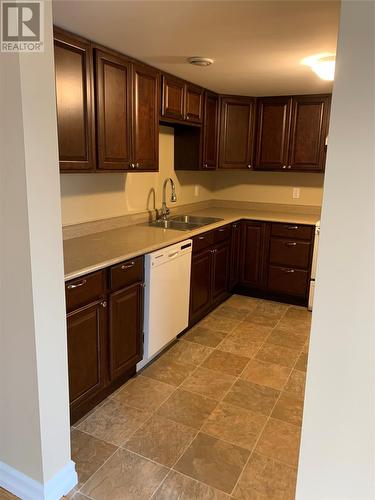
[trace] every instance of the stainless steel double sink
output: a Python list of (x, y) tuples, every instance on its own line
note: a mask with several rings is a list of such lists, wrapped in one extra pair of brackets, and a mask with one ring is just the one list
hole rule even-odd
[(188, 215), (179, 215), (163, 220), (157, 220), (149, 223), (149, 226), (155, 227), (159, 227), (165, 229), (171, 229), (183, 231), (193, 230), (201, 227), (207, 225), (224, 220), (221, 218), (211, 217), (207, 217)]

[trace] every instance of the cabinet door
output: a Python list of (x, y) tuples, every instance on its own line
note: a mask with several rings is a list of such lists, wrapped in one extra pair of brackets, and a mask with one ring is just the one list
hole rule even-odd
[(203, 88), (195, 86), (191, 84), (186, 84), (186, 92), (185, 115), (185, 119), (190, 122), (202, 123), (203, 115)]
[(212, 300), (214, 304), (221, 302), (225, 298), (228, 293), (229, 275), (229, 266), (230, 246), (229, 242), (216, 246), (213, 250), (213, 268), (212, 272), (213, 276), (212, 281)]
[(266, 251), (266, 224), (262, 222), (253, 221), (249, 222), (244, 222), (242, 226), (242, 249), (241, 284), (253, 288), (261, 288), (264, 283), (264, 255)]
[(134, 65), (133, 70), (133, 162), (136, 169), (143, 170), (158, 170), (159, 123), (158, 118), (159, 94), (159, 73), (154, 68), (138, 65)]
[(105, 365), (105, 342), (106, 310), (103, 306), (107, 303), (98, 301), (68, 314), (67, 317), (67, 339), (70, 404), (73, 407), (83, 404), (98, 393), (104, 387), (106, 378)]
[(232, 97), (223, 97), (221, 103), (221, 128), (220, 145), (219, 168), (228, 169), (233, 169), (252, 168), (253, 135), (254, 121), (254, 99), (250, 98)]
[(325, 144), (328, 133), (330, 98), (329, 96), (299, 96), (293, 98), (289, 156), (288, 169), (321, 171), (324, 169), (325, 157)]
[(218, 145), (219, 108), (219, 100), (218, 95), (206, 91), (205, 98), (203, 132), (202, 130), (203, 138), (203, 154), (202, 169), (206, 170), (215, 169), (217, 165)]
[(287, 168), (290, 119), (291, 99), (287, 97), (273, 97), (269, 98), (258, 99), (257, 110), (256, 155), (256, 168), (267, 170), (282, 170)]
[(132, 155), (131, 150), (131, 134), (132, 130), (131, 117), (131, 64), (126, 58), (108, 53), (100, 50), (96, 50), (96, 81), (98, 149), (98, 169), (103, 170), (126, 170), (130, 167)]
[(143, 287), (141, 283), (129, 287), (110, 294), (109, 304), (110, 308), (109, 313), (110, 373), (111, 380), (114, 380), (136, 365), (142, 359), (143, 353)]
[(241, 235), (241, 224), (238, 222), (232, 224), (231, 229), (231, 240), (230, 263), (230, 268), (229, 289), (232, 289), (239, 283), (240, 263)]
[(212, 272), (212, 251), (210, 248), (192, 256), (191, 279), (190, 304), (190, 323), (193, 323), (202, 317), (211, 305)]
[(185, 83), (184, 81), (169, 75), (163, 75), (162, 80), (162, 104), (161, 115), (165, 117), (174, 119), (183, 120), (185, 113)]
[(55, 29), (54, 36), (55, 81), (56, 89), (58, 133), (60, 171), (91, 171), (95, 169), (95, 140), (93, 107), (92, 56), (91, 46), (89, 42), (59, 30)]

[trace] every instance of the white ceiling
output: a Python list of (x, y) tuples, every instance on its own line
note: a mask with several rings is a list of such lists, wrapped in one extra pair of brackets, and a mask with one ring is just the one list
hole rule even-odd
[[(331, 92), (333, 83), (321, 81), (308, 67), (299, 64), (304, 57), (319, 53), (336, 51), (336, 47), (340, 2), (335, 0), (317, 1), (300, 0), (288, 1), (198, 1), (173, 1), (53, 0), (54, 23), (57, 25), (164, 70), (218, 92), (242, 95), (275, 95)], [(185, 62), (187, 57), (199, 55), (212, 58), (216, 61), (212, 66), (204, 68), (192, 66)]]

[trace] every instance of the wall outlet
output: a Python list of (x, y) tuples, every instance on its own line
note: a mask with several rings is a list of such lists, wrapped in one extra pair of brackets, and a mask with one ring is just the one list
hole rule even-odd
[(197, 196), (195, 197), (199, 196), (199, 185), (195, 185), (194, 190), (194, 196)]
[(292, 194), (293, 199), (299, 199), (300, 197), (300, 188), (298, 187), (293, 187), (293, 196)]

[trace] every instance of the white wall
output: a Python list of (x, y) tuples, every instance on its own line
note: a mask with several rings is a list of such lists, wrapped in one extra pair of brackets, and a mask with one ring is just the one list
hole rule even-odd
[(0, 380), (0, 485), (6, 485), (8, 468), (38, 482), (42, 492), (45, 484), (65, 467), (73, 471), (70, 460), (70, 427), (69, 423), (65, 308), (62, 244), (60, 222), (59, 183), (53, 57), (51, 3), (45, 1), (45, 52), (38, 54), (1, 54), (2, 75), (1, 158), (1, 264), (0, 315), (1, 319)]
[[(212, 172), (196, 172), (174, 171), (174, 141), (173, 128), (161, 126), (159, 137), (159, 173), (145, 173), (71, 174), (61, 174), (61, 181), (62, 223), (66, 225), (135, 213), (161, 207), (163, 181), (167, 177), (172, 177), (175, 181), (178, 199), (174, 206), (211, 199), (212, 195)], [(195, 186), (198, 186), (198, 193), (195, 193)]]
[(374, 404), (375, 386), (374, 369), (375, 305), (374, 282), (375, 275), (374, 216), (374, 172), (375, 168), (374, 141), (374, 73), (374, 2), (344, 1), (342, 7), (328, 155), (322, 216), (322, 225), (315, 306), (313, 318), (297, 490), (297, 498), (303, 500), (368, 500), (375, 498), (374, 482), (375, 428)]

